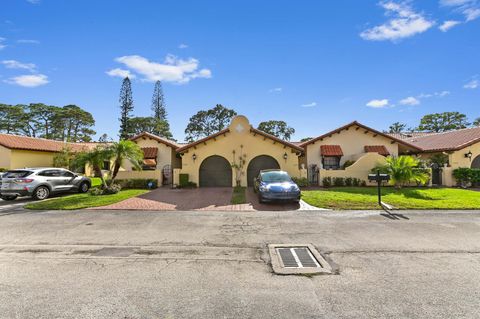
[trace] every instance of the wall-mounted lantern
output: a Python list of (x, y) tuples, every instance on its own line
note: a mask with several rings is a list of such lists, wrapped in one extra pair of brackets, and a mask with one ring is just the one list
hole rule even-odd
[(471, 151), (469, 151), (469, 152), (464, 154), (465, 158), (468, 158), (471, 162), (472, 155), (473, 155)]
[(289, 155), (285, 152), (283, 155), (283, 157), (286, 161), (288, 157), (288, 156)]
[(194, 153), (192, 156), (193, 161), (195, 161), (197, 159), (197, 155)]

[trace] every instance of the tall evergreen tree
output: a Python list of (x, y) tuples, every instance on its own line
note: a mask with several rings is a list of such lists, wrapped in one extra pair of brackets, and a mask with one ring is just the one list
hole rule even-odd
[(120, 96), (119, 101), (121, 110), (121, 114), (119, 119), (120, 121), (120, 129), (119, 134), (121, 140), (127, 139), (131, 136), (129, 121), (130, 117), (130, 113), (132, 112), (134, 107), (133, 103), (133, 99), (130, 79), (127, 76), (123, 81), (120, 92)]
[(152, 99), (152, 106), (151, 106), (154, 116), (156, 119), (166, 121), (167, 114), (161, 81), (156, 81), (154, 89), (154, 91)]

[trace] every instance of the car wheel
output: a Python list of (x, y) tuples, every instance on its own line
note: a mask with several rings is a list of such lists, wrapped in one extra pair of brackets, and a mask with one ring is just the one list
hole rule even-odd
[(88, 183), (86, 182), (82, 182), (79, 187), (79, 193), (86, 193), (89, 189), (90, 187)]
[(15, 200), (18, 196), (13, 195), (11, 196), (0, 196), (0, 198), (6, 201), (11, 201)]
[(36, 200), (43, 200), (49, 197), (50, 191), (47, 186), (39, 186), (35, 191), (33, 195), (33, 198)]

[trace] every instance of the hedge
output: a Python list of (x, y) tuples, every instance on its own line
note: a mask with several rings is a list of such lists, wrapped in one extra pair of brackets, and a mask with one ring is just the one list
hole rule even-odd
[[(114, 183), (120, 185), (122, 189), (154, 189), (158, 187), (158, 181), (155, 179), (124, 179), (126, 180), (120, 179), (116, 179)], [(111, 181), (108, 181), (109, 185)]]

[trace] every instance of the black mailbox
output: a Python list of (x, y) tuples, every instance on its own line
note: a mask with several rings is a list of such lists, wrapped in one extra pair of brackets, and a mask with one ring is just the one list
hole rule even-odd
[(368, 180), (371, 181), (381, 182), (384, 181), (389, 181), (390, 179), (390, 175), (388, 174), (382, 174), (379, 173), (375, 174), (369, 174), (368, 176)]
[(377, 182), (378, 196), (378, 203), (381, 207), (382, 206), (381, 193), (381, 183), (384, 181), (389, 181), (390, 179), (390, 175), (388, 174), (381, 174), (378, 170), (376, 174), (369, 174), (368, 176), (368, 180)]

